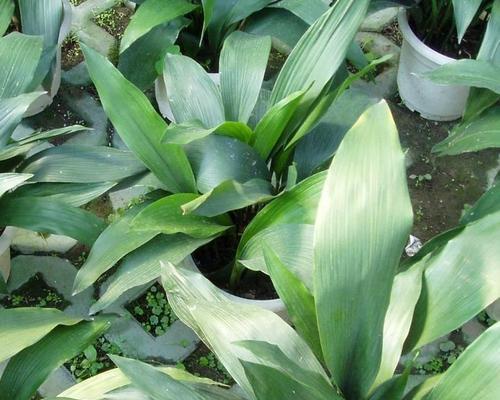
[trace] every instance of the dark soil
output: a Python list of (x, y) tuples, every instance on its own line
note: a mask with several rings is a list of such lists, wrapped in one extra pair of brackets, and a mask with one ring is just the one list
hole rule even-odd
[(111, 202), (108, 195), (103, 195), (99, 197), (86, 204), (83, 208), (88, 211), (105, 220), (107, 220), (110, 215), (114, 213)]
[(212, 352), (202, 343), (188, 358), (184, 360), (180, 367), (185, 369), (192, 374), (196, 376), (208, 378), (214, 381), (227, 385), (232, 385), (235, 383), (224, 367)]
[(126, 308), (143, 327), (145, 331), (156, 337), (163, 335), (168, 329), (178, 318), (173, 311), (168, 303), (164, 290), (158, 283), (155, 283), (147, 292), (127, 305)]
[(265, 80), (269, 80), (278, 74), (281, 70), (287, 58), (286, 55), (279, 52), (273, 48), (271, 50), (265, 75)]
[(486, 172), (497, 165), (498, 151), (489, 150), (450, 157), (437, 157), (430, 152), (433, 146), (447, 137), (449, 131), (455, 123), (439, 123), (425, 120), (416, 113), (411, 112), (403, 105), (391, 103), (391, 109), (398, 128), (403, 148), (408, 148), (411, 164), (407, 170), (409, 188), (415, 215), (414, 235), (425, 241), (440, 233), (457, 225), (465, 207), (473, 204), (484, 193), (486, 186)]
[(401, 47), (403, 42), (403, 39), (397, 20), (394, 20), (392, 23), (384, 28), (381, 33), (386, 37), (392, 41), (398, 46)]
[(227, 234), (220, 237), (196, 250), (192, 255), (194, 262), (203, 274), (213, 283), (220, 288), (234, 295), (248, 299), (264, 300), (279, 298), (269, 276), (260, 272), (246, 271), (241, 279), (235, 287), (229, 285), (230, 275), (235, 258), (236, 250), (238, 244), (236, 236)]
[(417, 25), (412, 18), (409, 18), (409, 23), (412, 30), (421, 41), (434, 50), (449, 57), (460, 59), (472, 59), (476, 57), (480, 48), (486, 25), (486, 21), (480, 24), (470, 26), (466, 32), (460, 44), (458, 44), (458, 39), (455, 26), (448, 24), (439, 29), (433, 28), (432, 31), (422, 31), (417, 28)]
[(122, 5), (118, 5), (114, 7), (99, 14), (94, 17), (94, 22), (99, 26), (105, 30), (110, 34), (119, 40), (122, 38), (125, 31), (130, 21), (133, 11), (126, 7)]
[(6, 308), (31, 307), (56, 308), (63, 311), (71, 303), (65, 300), (64, 297), (53, 288), (47, 285), (40, 273), (36, 273), (31, 279), (9, 295), (0, 301), (1, 305)]
[(64, 254), (64, 258), (69, 260), (77, 269), (81, 268), (85, 262), (90, 250), (88, 246), (78, 243), (72, 248)]
[(63, 70), (69, 70), (84, 60), (83, 52), (82, 51), (78, 39), (75, 34), (72, 33), (63, 41), (62, 46), (62, 54), (61, 65)]

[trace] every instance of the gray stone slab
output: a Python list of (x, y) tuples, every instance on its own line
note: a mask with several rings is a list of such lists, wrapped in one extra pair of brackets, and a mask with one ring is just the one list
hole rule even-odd
[(43, 236), (36, 232), (16, 227), (14, 236), (11, 245), (12, 248), (24, 254), (32, 254), (38, 252), (44, 252), (49, 253), (54, 252), (61, 253), (65, 253), (77, 244), (77, 240), (66, 236), (49, 234), (48, 236)]
[(487, 308), (486, 310), (489, 316), (496, 321), (500, 321), (500, 299), (499, 299), (488, 307)]
[(386, 27), (395, 21), (398, 13), (399, 9), (398, 7), (389, 7), (378, 11), (367, 16), (361, 25), (360, 30), (370, 32), (380, 32)]
[(471, 343), (481, 335), (486, 329), (486, 327), (482, 324), (475, 318), (474, 318), (462, 326), (462, 331), (464, 340), (469, 344)]
[[(184, 359), (195, 350), (200, 341), (197, 336), (192, 330), (179, 320), (175, 321), (166, 331), (163, 335), (156, 337), (145, 331), (141, 325), (125, 307), (129, 303), (142, 295), (153, 283), (140, 286), (131, 289), (122, 294), (116, 302), (104, 311), (112, 313), (120, 316), (113, 321), (111, 326), (105, 335), (108, 340), (118, 345), (127, 356), (145, 360), (157, 360), (166, 363), (176, 363)], [(101, 287), (100, 292), (104, 293), (110, 281), (108, 280)]]
[(67, 301), (71, 303), (64, 311), (70, 315), (87, 317), (90, 306), (93, 301), (93, 287), (89, 288), (73, 297), (72, 294), (73, 282), (78, 270), (67, 260), (58, 257), (44, 256), (33, 256), (21, 255), (12, 259), (11, 264), (11, 275), (7, 284), (8, 291), (11, 292), (20, 287), (36, 274), (40, 273), (47, 284), (57, 290)]

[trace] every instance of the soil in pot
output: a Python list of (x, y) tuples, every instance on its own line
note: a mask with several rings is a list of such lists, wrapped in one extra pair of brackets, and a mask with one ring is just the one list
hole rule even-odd
[(278, 296), (269, 276), (263, 273), (246, 270), (241, 279), (235, 286), (229, 285), (230, 276), (235, 258), (239, 234), (237, 236), (233, 234), (228, 234), (219, 237), (206, 245), (199, 248), (192, 255), (194, 261), (200, 271), (213, 283), (218, 287), (236, 296), (253, 300), (264, 300), (277, 299)]
[(66, 300), (56, 289), (49, 286), (44, 280), (42, 274), (37, 273), (24, 284), (20, 287), (1, 300), (0, 303), (5, 308), (31, 307), (54, 308), (63, 310), (72, 303)]
[(430, 19), (425, 15), (421, 5), (413, 9), (409, 13), (409, 24), (412, 30), (421, 41), (429, 47), (438, 52), (449, 57), (459, 59), (467, 58), (469, 59), (476, 58), (480, 47), (486, 24), (486, 17), (480, 18), (468, 28), (460, 44), (458, 42), (456, 27), (454, 23), (452, 5), (450, 4), (447, 11), (445, 10), (438, 20), (437, 26), (426, 22)]

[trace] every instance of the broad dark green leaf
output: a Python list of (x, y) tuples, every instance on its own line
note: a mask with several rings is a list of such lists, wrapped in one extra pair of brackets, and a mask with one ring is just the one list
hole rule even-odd
[(432, 151), (439, 154), (440, 156), (447, 155), (455, 155), (468, 152), (474, 152), (489, 148), (496, 148), (500, 147), (500, 106), (496, 106), (487, 110), (479, 117), (469, 122), (465, 122), (455, 127), (447, 138), (433, 147)]
[(500, 240), (500, 211), (488, 215), (468, 225), (443, 247), (435, 250), (426, 263), (425, 267), (422, 292), (415, 311), (410, 332), (405, 347), (407, 351), (416, 349), (456, 329), (472, 318), (494, 301), (500, 297), (500, 269), (497, 264), (500, 256), (500, 247), (492, 245)]
[(453, 7), (454, 11), (455, 21), (457, 28), (458, 42), (461, 42), (467, 29), (472, 21), (480, 6), (483, 0), (453, 0)]
[(344, 138), (331, 165), (318, 208), (315, 227), (314, 244), (314, 292), (320, 336), (326, 363), (340, 389), (346, 397), (361, 398), (367, 395), (377, 375), (381, 359), (383, 339), (384, 320), (389, 304), (394, 276), (412, 225), (413, 215), (407, 187), (403, 152), (400, 145), (398, 133), (387, 103), (382, 101), (367, 110), (354, 125)]
[(240, 122), (226, 121), (212, 128), (205, 128), (200, 121), (191, 121), (179, 124), (171, 123), (168, 128), (163, 139), (163, 143), (181, 144), (187, 144), (195, 140), (201, 139), (213, 133), (238, 139), (240, 141), (245, 143), (249, 142), (253, 134), (252, 130), (245, 124)]
[(33, 79), (42, 52), (43, 42), (43, 38), (13, 32), (6, 36), (0, 38), (0, 98), (8, 98), (15, 97), (25, 92)]
[(467, 209), (465, 213), (462, 217), (460, 221), (461, 224), (467, 224), (474, 221), (479, 219), (489, 214), (495, 213), (500, 210), (500, 183), (496, 182), (471, 208)]
[(304, 90), (291, 94), (270, 108), (256, 126), (254, 133), (252, 145), (261, 156), (263, 159), (267, 159), (276, 145), (279, 141), (285, 129), (292, 117), (305, 93)]
[(11, 309), (0, 309), (0, 331), (3, 333), (0, 336), (0, 362), (5, 360), (13, 356), (22, 350), (37, 342), (41, 339), (58, 325), (72, 325), (81, 321), (81, 319), (69, 316), (58, 310), (47, 308), (15, 308)]
[(186, 156), (182, 148), (177, 145), (169, 145), (161, 143), (161, 139), (167, 127), (166, 123), (157, 113), (141, 91), (125, 79), (117, 69), (103, 56), (82, 44), (82, 49), (85, 56), (89, 73), (97, 89), (100, 99), (107, 114), (123, 141), (171, 192), (195, 191), (195, 184), (193, 174)]
[(456, 85), (469, 86), (488, 89), (500, 95), (500, 67), (490, 62), (478, 60), (464, 59), (459, 60), (443, 65), (438, 68), (424, 74), (423, 76), (438, 84), (449, 85)]
[(152, 366), (138, 361), (121, 357), (112, 354), (109, 358), (117, 365), (127, 378), (129, 378), (133, 385), (155, 400), (176, 400), (181, 399), (204, 400), (208, 398), (198, 394), (195, 389), (159, 371)]
[(500, 323), (496, 323), (479, 337), (479, 338), (468, 347), (443, 375), (437, 384), (425, 399), (430, 400), (478, 399), (491, 400), (499, 399), (500, 393), (500, 379), (498, 379), (500, 372)]
[(242, 184), (235, 181), (225, 181), (210, 191), (186, 204), (182, 205), (182, 210), (187, 214), (192, 213), (203, 216), (212, 217), (222, 214), (226, 212), (243, 208), (252, 205), (270, 200), (274, 197), (272, 193), (273, 189), (272, 185), (267, 181), (260, 179), (254, 179)]
[(0, 208), (2, 212), (0, 215), (0, 225), (5, 226), (15, 226), (39, 232), (56, 234), (70, 236), (87, 245), (92, 245), (104, 228), (105, 224), (102, 220), (91, 213), (81, 209), (70, 206), (63, 201), (36, 197), (28, 197), (4, 196), (0, 201)]
[(54, 183), (42, 183), (25, 185), (15, 191), (14, 196), (25, 197), (42, 197), (59, 200), (74, 207), (79, 207), (104, 194), (116, 185), (115, 183), (106, 183), (85, 184), (73, 183), (62, 184)]
[(307, 2), (300, 0), (282, 0), (270, 6), (273, 7), (282, 8), (287, 10), (300, 18), (309, 25), (311, 25), (323, 14), (328, 11), (328, 5), (325, 1), (321, 0), (311, 0)]
[(237, 259), (248, 241), (259, 232), (271, 226), (281, 224), (313, 224), (315, 220), (317, 207), (321, 193), (326, 177), (326, 173), (320, 173), (314, 175), (300, 183), (292, 189), (284, 193), (264, 207), (252, 220), (245, 230), (238, 246)]
[(104, 273), (111, 268), (122, 258), (126, 255), (144, 244), (159, 234), (161, 232), (156, 230), (142, 231), (136, 231), (132, 228), (131, 223), (135, 216), (147, 207), (148, 203), (144, 203), (130, 209), (120, 218), (111, 223), (96, 240), (85, 263), (79, 271), (75, 279), (73, 287), (74, 292), (78, 293), (84, 290), (91, 285)]
[(186, 18), (178, 18), (170, 22), (159, 25), (150, 30), (149, 32), (137, 40), (128, 48), (120, 54), (118, 68), (124, 76), (141, 90), (146, 90), (150, 88), (159, 74), (158, 73), (156, 67), (157, 62), (162, 61), (165, 54), (174, 44), (181, 30), (189, 25), (190, 21)]
[(258, 98), (264, 77), (271, 48), (271, 38), (252, 35), (239, 31), (235, 31), (224, 41), (224, 45), (220, 56), (220, 86), (226, 120), (247, 123), (252, 113)]
[(0, 198), (3, 194), (19, 185), (25, 181), (31, 178), (32, 176), (31, 174), (11, 173), (0, 173)]
[(314, 229), (313, 224), (285, 223), (272, 225), (258, 232), (243, 246), (239, 256), (238, 262), (250, 269), (255, 271), (259, 271), (269, 274), (264, 257), (263, 247), (267, 244), (272, 244), (272, 249), (291, 272), (300, 279), (311, 292), (313, 291), (313, 243)]
[(194, 10), (197, 6), (185, 0), (170, 0), (166, 2), (163, 0), (146, 0), (138, 9), (134, 14), (124, 33), (123, 37), (120, 43), (120, 53), (122, 53), (136, 41), (157, 26), (173, 20)]
[(235, 343), (244, 340), (251, 340), (271, 343), (277, 346), (285, 356), (292, 360), (300, 360), (301, 367), (313, 373), (318, 374), (328, 381), (327, 377), (322, 367), (304, 341), (291, 327), (275, 314), (259, 307), (245, 304), (236, 304), (228, 299), (222, 290), (217, 288), (198, 272), (167, 264), (162, 269), (162, 282), (166, 290), (170, 304), (181, 320), (193, 329), (198, 335), (213, 351), (231, 375), (246, 393), (253, 399), (253, 389), (247, 378), (240, 360), (251, 362), (262, 362), (259, 358)]
[(333, 76), (343, 61), (350, 45), (366, 12), (369, 2), (368, 0), (339, 0), (309, 28), (292, 51), (278, 77), (271, 96), (271, 105), (275, 104), (292, 93), (309, 88), (302, 101), (305, 111), (322, 91), (327, 83)]
[(13, 0), (0, 0), (0, 37), (3, 36), (9, 26), (12, 17), (14, 12), (15, 6)]
[(310, 291), (298, 277), (294, 275), (271, 248), (269, 245), (264, 245), (264, 255), (268, 271), (272, 279), (275, 288), (279, 296), (286, 305), (290, 320), (299, 333), (309, 345), (319, 359), (323, 358), (319, 336), (314, 298)]
[(231, 226), (222, 225), (215, 220), (207, 217), (191, 214), (184, 214), (181, 206), (197, 198), (197, 194), (183, 194), (179, 193), (165, 197), (154, 202), (143, 210), (132, 220), (131, 225), (136, 232), (148, 232), (152, 231), (161, 232), (167, 234), (183, 233), (196, 238), (207, 238), (227, 230)]
[(482, 40), (480, 49), (477, 58), (478, 60), (489, 61), (498, 66), (500, 65), (500, 0), (494, 0), (492, 5), (491, 12), (487, 25), (486, 31)]
[(5, 147), (9, 140), (14, 130), (21, 121), (25, 113), (34, 101), (44, 93), (42, 92), (31, 92), (33, 93), (21, 94), (12, 98), (8, 98), (0, 99), (0, 149)]
[(243, 183), (253, 179), (258, 179), (269, 180), (270, 174), (265, 161), (259, 156), (257, 152), (248, 145), (236, 139), (219, 135), (210, 135), (202, 139), (192, 142), (185, 146), (186, 152), (193, 168), (196, 178), (198, 190), (202, 193), (206, 193), (213, 189), (225, 181), (232, 180)]
[(327, 392), (323, 392), (318, 387), (310, 386), (304, 383), (298, 381), (288, 374), (278, 369), (257, 363), (242, 361), (243, 367), (248, 380), (254, 389), (256, 400), (276, 400), (296, 398), (307, 400), (329, 400), (342, 399), (337, 395), (333, 389)]
[(33, 174), (33, 181), (40, 182), (95, 183), (117, 181), (146, 171), (144, 164), (139, 161), (132, 152), (104, 146), (61, 145), (39, 152), (27, 160), (20, 169), (20, 172)]
[(5, 399), (14, 400), (27, 400), (53, 371), (65, 362), (80, 353), (104, 333), (109, 326), (109, 322), (104, 320), (97, 320), (92, 322), (84, 322), (71, 326), (61, 326), (57, 327), (43, 339), (11, 358), (0, 380), (0, 392)]
[(164, 77), (168, 98), (176, 123), (183, 123), (196, 120), (200, 121), (205, 128), (212, 128), (220, 124), (225, 121), (222, 97), (219, 89), (209, 76), (207, 72), (195, 61), (188, 57), (180, 55), (167, 54), (165, 58), (165, 64)]
[(161, 274), (160, 262), (170, 262), (175, 265), (180, 263), (196, 249), (212, 240), (212, 238), (197, 239), (183, 234), (176, 234), (174, 235), (160, 235), (134, 251), (125, 257), (111, 279), (109, 285), (96, 303), (94, 303), (90, 309), (90, 313), (94, 314), (106, 308), (119, 298), (123, 293), (131, 288), (145, 284), (158, 278)]

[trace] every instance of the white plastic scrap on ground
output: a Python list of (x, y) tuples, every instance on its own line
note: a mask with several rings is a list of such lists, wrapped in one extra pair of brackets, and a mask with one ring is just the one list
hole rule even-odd
[(405, 250), (406, 254), (410, 257), (412, 257), (417, 254), (420, 249), (421, 249), (423, 245), (420, 239), (412, 235), (410, 235), (408, 244), (405, 248)]

